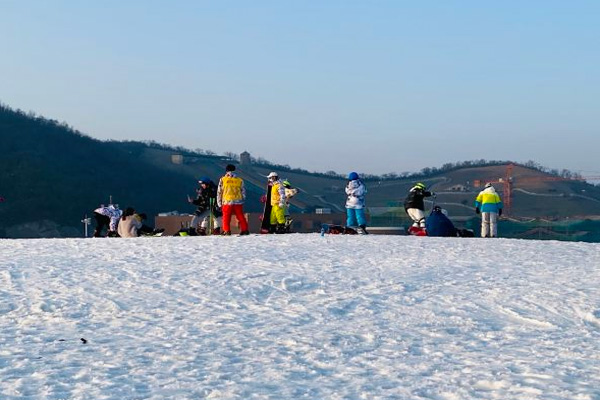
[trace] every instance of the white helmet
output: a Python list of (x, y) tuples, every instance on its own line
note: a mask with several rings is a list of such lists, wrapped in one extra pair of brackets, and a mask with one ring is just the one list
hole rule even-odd
[(275, 172), (270, 172), (267, 177), (268, 178), (278, 177), (278, 174)]

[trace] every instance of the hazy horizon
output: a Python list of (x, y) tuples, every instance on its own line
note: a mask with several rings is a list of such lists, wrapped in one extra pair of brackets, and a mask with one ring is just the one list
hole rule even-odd
[(273, 162), (311, 171), (347, 173), (352, 170), (374, 174), (411, 172), (467, 160), (509, 160), (522, 163), (531, 160), (551, 169), (566, 169), (586, 175), (600, 175), (596, 152), (600, 139), (597, 113), (600, 85), (598, 81), (600, 32), (597, 22), (600, 3), (586, 0), (568, 4), (557, 1), (507, 2), (492, 4), (471, 1), (430, 5), (401, 1), (366, 2), (330, 1), (322, 3), (236, 2), (199, 2), (184, 0), (168, 4), (138, 1), (89, 4), (63, 0), (50, 3), (5, 1), (0, 19), (0, 50), (4, 57), (0, 69), (0, 100), (8, 105), (65, 122), (89, 136), (103, 140), (147, 140), (194, 149), (240, 153), (245, 151)]

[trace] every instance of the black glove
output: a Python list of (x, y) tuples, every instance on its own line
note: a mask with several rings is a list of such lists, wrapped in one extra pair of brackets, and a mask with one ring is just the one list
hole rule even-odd
[(476, 207), (475, 210), (476, 214), (479, 214), (480, 212), (480, 211), (479, 207)]
[(502, 209), (499, 209), (498, 211), (498, 215), (501, 216), (502, 214)]

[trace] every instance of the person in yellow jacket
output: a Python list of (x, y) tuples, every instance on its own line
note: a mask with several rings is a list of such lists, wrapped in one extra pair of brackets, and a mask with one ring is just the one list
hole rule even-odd
[(243, 206), (246, 196), (244, 184), (243, 180), (234, 173), (235, 169), (235, 165), (229, 164), (226, 167), (226, 174), (220, 179), (217, 191), (217, 205), (222, 209), (222, 235), (231, 235), (230, 223), (232, 214), (234, 214), (240, 225), (240, 235), (249, 235), (248, 225), (243, 212)]
[(268, 176), (269, 184), (271, 187), (271, 194), (270, 199), (271, 201), (270, 224), (275, 227), (275, 233), (285, 233), (285, 222), (286, 200), (285, 188), (282, 182), (279, 178), (277, 172), (270, 172)]
[(479, 193), (475, 201), (475, 210), (477, 214), (481, 213), (482, 218), (481, 233), (481, 237), (497, 237), (497, 217), (502, 215), (502, 211), (503, 205), (500, 196), (496, 193), (495, 189), (491, 183), (486, 183), (484, 190)]

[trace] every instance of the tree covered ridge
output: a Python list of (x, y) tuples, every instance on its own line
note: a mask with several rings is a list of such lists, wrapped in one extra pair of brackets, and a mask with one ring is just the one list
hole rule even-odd
[[(111, 140), (103, 141), (92, 138), (66, 123), (44, 117), (32, 111), (26, 112), (19, 109), (13, 109), (0, 101), (0, 113), (3, 119), (14, 122), (35, 122), (42, 128), (49, 128), (47, 134), (55, 134), (59, 133), (75, 135), (99, 143), (129, 144), (135, 146), (145, 146), (156, 149), (169, 151), (191, 157), (213, 157), (217, 160), (239, 161), (239, 154), (229, 151), (219, 155), (213, 151), (199, 148), (193, 149), (157, 142), (152, 140), (144, 141), (123, 141)], [(582, 179), (581, 174), (564, 169), (547, 168), (534, 161), (529, 161), (522, 163), (509, 160), (491, 160), (480, 159), (445, 163), (439, 167), (427, 167), (417, 171), (391, 172), (379, 175), (375, 174), (360, 174), (364, 180), (383, 181), (402, 179), (427, 179), (445, 173), (465, 168), (472, 168), (513, 164), (536, 170), (554, 176), (569, 179)], [(287, 164), (280, 164), (272, 162), (261, 156), (256, 157), (250, 156), (253, 165), (280, 170), (323, 177), (345, 179), (347, 175), (331, 170), (325, 172), (311, 171), (302, 168), (292, 167)]]

